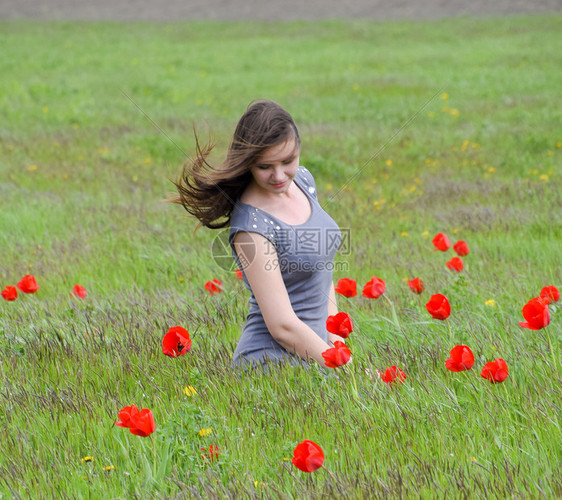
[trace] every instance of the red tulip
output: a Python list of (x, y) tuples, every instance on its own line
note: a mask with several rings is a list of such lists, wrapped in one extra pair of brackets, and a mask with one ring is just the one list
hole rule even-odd
[(548, 287), (543, 287), (541, 291), (540, 296), (547, 304), (547, 305), (553, 302), (557, 302), (560, 298), (560, 293), (558, 289), (554, 286), (546, 286)]
[(141, 412), (135, 414), (131, 416), (129, 428), (131, 433), (135, 435), (143, 437), (147, 437), (155, 431), (155, 423), (153, 414), (151, 410), (145, 408), (139, 411)]
[(219, 455), (218, 447), (215, 445), (211, 444), (208, 449), (202, 447), (201, 450), (205, 453), (201, 455), (204, 460), (211, 460), (211, 464)]
[(472, 352), (468, 346), (464, 345), (456, 345), (450, 352), (450, 358), (446, 360), (445, 365), (448, 370), (455, 372), (459, 372), (471, 369), (474, 363), (474, 356)]
[(14, 301), (17, 297), (17, 290), (15, 286), (6, 286), (6, 288), (1, 292), (1, 296), (7, 301)]
[(72, 292), (72, 294), (77, 297), (82, 299), (86, 298), (88, 294), (86, 290), (82, 285), (77, 284), (73, 287)]
[(305, 440), (298, 444), (294, 450), (292, 461), (293, 465), (302, 471), (308, 473), (315, 471), (321, 467), (324, 461), (324, 454), (320, 446), (314, 442), (309, 440)]
[(242, 270), (238, 269), (236, 269), (235, 272), (236, 278), (242, 280), (243, 278), (243, 274)]
[(446, 263), (447, 268), (453, 271), (457, 272), (461, 272), (463, 269), (463, 262), (461, 258), (459, 257), (453, 257), (451, 260)]
[(204, 286), (211, 296), (222, 292), (223, 290), (223, 286), (220, 280), (216, 279), (207, 282)]
[(443, 251), (447, 251), (450, 247), (450, 242), (448, 238), (445, 234), (441, 233), (439, 233), (434, 237), (432, 241), (437, 251), (438, 250)]
[(454, 251), (461, 257), (465, 256), (469, 254), (469, 249), (467, 243), (464, 241), (457, 241), (453, 247)]
[(139, 411), (136, 405), (132, 405), (123, 408), (118, 415), (119, 420), (115, 422), (115, 425), (122, 427), (129, 428), (131, 424), (131, 418), (135, 415), (139, 413)]
[(351, 356), (351, 352), (344, 342), (336, 341), (333, 348), (330, 348), (323, 352), (322, 355), (325, 361), (325, 364), (327, 367), (334, 368), (341, 366), (347, 363)]
[(523, 316), (526, 322), (519, 322), (519, 326), (533, 330), (539, 330), (546, 326), (550, 323), (550, 316), (547, 303), (540, 297), (531, 299), (522, 309)]
[(450, 314), (451, 310), (447, 297), (441, 294), (434, 294), (426, 304), (426, 308), (432, 317), (436, 319), (443, 320), (447, 319)]
[(384, 292), (386, 287), (384, 280), (381, 279), (374, 276), (372, 276), (372, 279), (364, 285), (362, 295), (367, 298), (376, 299), (381, 296)]
[(326, 327), (329, 332), (339, 336), (346, 339), (353, 330), (353, 323), (349, 314), (344, 312), (340, 312), (335, 315), (328, 316), (326, 324)]
[(32, 275), (25, 275), (16, 286), (23, 292), (26, 293), (35, 293), (39, 288), (36, 281), (35, 277)]
[(482, 369), (481, 376), (486, 379), (493, 383), (502, 382), (507, 379), (508, 375), (508, 368), (507, 364), (504, 360), (500, 358), (496, 358), (495, 360), (487, 363)]
[(387, 368), (384, 372), (377, 371), (382, 380), (389, 385), (395, 382), (403, 383), (406, 378), (405, 373), (399, 368), (392, 366)]
[(421, 294), (425, 289), (424, 284), (422, 280), (418, 278), (414, 278), (416, 279), (410, 280), (408, 281), (408, 285), (411, 291), (417, 294)]
[(163, 338), (162, 345), (162, 353), (171, 357), (179, 357), (185, 355), (191, 348), (192, 342), (189, 336), (189, 331), (180, 326), (176, 326), (170, 328)]
[(338, 281), (334, 291), (346, 297), (353, 297), (357, 295), (357, 288), (355, 280), (346, 278), (343, 278)]

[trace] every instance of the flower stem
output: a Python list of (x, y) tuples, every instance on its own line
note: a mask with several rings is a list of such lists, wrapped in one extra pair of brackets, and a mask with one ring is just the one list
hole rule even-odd
[(381, 295), (387, 300), (390, 305), (391, 309), (392, 318), (394, 323), (399, 331), (401, 331), (401, 328), (396, 312), (393, 302), (390, 300), (386, 294)]
[(452, 344), (453, 336), (453, 335), (450, 323), (448, 319), (445, 320), (448, 327), (449, 335), (449, 339)]

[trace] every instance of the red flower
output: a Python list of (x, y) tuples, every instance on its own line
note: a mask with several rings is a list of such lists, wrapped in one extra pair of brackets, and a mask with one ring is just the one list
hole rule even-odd
[(326, 324), (326, 327), (329, 332), (339, 336), (346, 339), (353, 330), (353, 323), (349, 314), (344, 312), (340, 312), (335, 315), (328, 316)]
[(560, 298), (560, 293), (558, 289), (554, 286), (546, 286), (548, 287), (543, 287), (541, 291), (540, 296), (547, 304), (547, 305), (553, 302), (557, 302)]
[(408, 285), (411, 291), (417, 294), (421, 294), (425, 289), (424, 284), (422, 280), (418, 278), (414, 278), (416, 279), (410, 280), (408, 281)]
[(17, 290), (15, 286), (6, 286), (4, 290), (1, 292), (1, 296), (7, 301), (14, 301), (17, 297)]
[(212, 462), (211, 463), (219, 456), (218, 447), (215, 445), (211, 444), (208, 449), (202, 447), (201, 450), (205, 453), (201, 455), (204, 460), (208, 459)]
[(147, 437), (155, 431), (155, 423), (153, 414), (151, 410), (144, 408), (137, 413), (133, 415), (131, 415), (129, 428), (131, 433), (135, 435), (143, 437)]
[(351, 352), (344, 342), (336, 341), (333, 348), (330, 348), (323, 352), (322, 355), (325, 361), (325, 364), (327, 367), (334, 368), (341, 366), (347, 363), (351, 356)]
[(453, 257), (451, 260), (446, 263), (447, 268), (453, 271), (460, 272), (463, 270), (463, 262), (461, 258), (459, 257)]
[(72, 292), (72, 294), (77, 297), (82, 299), (86, 298), (88, 294), (86, 290), (82, 285), (77, 284), (73, 287)]
[(533, 330), (539, 330), (548, 325), (550, 321), (549, 309), (547, 304), (541, 297), (532, 299), (521, 309), (526, 322), (519, 322), (519, 326)]
[(434, 294), (426, 304), (426, 308), (433, 318), (441, 320), (447, 319), (450, 314), (451, 310), (447, 297), (441, 294)]
[(180, 326), (176, 326), (170, 328), (163, 338), (162, 345), (162, 353), (171, 357), (179, 357), (185, 355), (191, 348), (192, 342), (189, 336), (189, 331)]
[(453, 247), (454, 251), (461, 257), (465, 256), (469, 254), (469, 249), (467, 243), (464, 241), (457, 241)]
[(223, 286), (220, 280), (216, 279), (207, 282), (204, 286), (211, 296), (222, 292), (223, 290)]
[(135, 415), (139, 413), (137, 406), (133, 405), (122, 408), (118, 415), (119, 420), (115, 422), (115, 425), (122, 427), (129, 428), (131, 424), (131, 418)]
[(384, 280), (381, 279), (374, 276), (372, 278), (369, 282), (367, 282), (363, 288), (362, 295), (367, 298), (376, 299), (381, 296), (384, 292), (386, 287)]
[(504, 360), (500, 358), (496, 358), (495, 360), (487, 363), (482, 369), (481, 376), (486, 379), (493, 383), (502, 382), (507, 379), (508, 375), (508, 368), (507, 364)]
[(314, 442), (309, 440), (305, 440), (298, 444), (294, 450), (292, 461), (293, 465), (302, 471), (308, 473), (315, 471), (321, 467), (324, 461), (324, 454), (320, 446)]
[(403, 383), (406, 378), (405, 373), (399, 368), (392, 366), (387, 368), (384, 372), (377, 371), (381, 378), (384, 382), (390, 385), (395, 382)]
[(39, 288), (36, 281), (35, 277), (32, 275), (25, 275), (16, 286), (23, 292), (26, 293), (35, 293)]
[(335, 288), (336, 292), (346, 297), (353, 297), (357, 295), (357, 286), (355, 280), (346, 278), (341, 278), (338, 282)]
[(447, 251), (450, 247), (450, 242), (448, 238), (445, 234), (441, 233), (439, 233), (434, 237), (432, 241), (437, 250), (443, 251)]
[(468, 346), (464, 345), (456, 345), (450, 352), (450, 358), (446, 360), (445, 365), (448, 370), (455, 372), (459, 372), (471, 369), (474, 363), (474, 356), (472, 352)]
[(242, 280), (243, 278), (243, 274), (242, 270), (238, 269), (236, 269), (235, 272), (236, 278)]

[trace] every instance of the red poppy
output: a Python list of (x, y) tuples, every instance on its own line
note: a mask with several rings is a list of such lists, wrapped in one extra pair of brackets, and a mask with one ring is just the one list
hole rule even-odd
[(314, 472), (322, 466), (325, 457), (323, 451), (319, 445), (310, 440), (305, 440), (298, 444), (294, 450), (292, 461), (293, 465), (302, 471), (307, 473)]
[(509, 372), (507, 364), (504, 360), (500, 358), (496, 358), (495, 360), (487, 363), (483, 368), (481, 374), (482, 377), (489, 380), (490, 382), (495, 383), (502, 382), (506, 380)]
[(377, 371), (382, 380), (386, 383), (390, 385), (395, 382), (402, 383), (406, 378), (405, 373), (399, 368), (392, 366), (387, 368), (384, 372)]
[(437, 251), (438, 250), (443, 251), (447, 251), (450, 247), (450, 242), (448, 238), (445, 234), (441, 233), (439, 233), (434, 237), (432, 241)]
[(84, 287), (78, 284), (77, 284), (73, 287), (72, 292), (72, 294), (76, 297), (83, 299), (87, 297), (88, 293)]
[(522, 309), (523, 316), (526, 322), (519, 322), (519, 326), (533, 330), (539, 330), (546, 326), (550, 323), (550, 316), (547, 303), (540, 297), (531, 299)]
[(353, 323), (348, 313), (340, 312), (335, 315), (328, 316), (326, 324), (326, 327), (329, 332), (339, 336), (346, 339), (353, 330)]
[(211, 444), (208, 449), (203, 447), (200, 450), (204, 452), (201, 457), (205, 460), (209, 460), (212, 462), (217, 458), (218, 458), (219, 454), (218, 447), (215, 445)]
[(129, 428), (131, 424), (131, 418), (135, 415), (139, 413), (139, 411), (136, 405), (132, 405), (123, 408), (118, 415), (119, 420), (115, 422), (115, 425), (122, 427)]
[(135, 435), (143, 437), (147, 437), (155, 431), (155, 423), (153, 414), (151, 410), (144, 408), (137, 413), (133, 415), (131, 415), (129, 428), (131, 433)]
[(23, 292), (26, 293), (35, 293), (39, 288), (36, 281), (35, 277), (32, 275), (25, 275), (16, 286)]
[(364, 285), (362, 293), (363, 296), (368, 298), (375, 299), (379, 298), (384, 292), (386, 287), (384, 280), (381, 279), (374, 276), (372, 276), (371, 280)]
[(14, 301), (17, 297), (17, 290), (15, 286), (6, 286), (4, 290), (1, 292), (1, 296), (7, 301)]
[(426, 308), (432, 317), (436, 319), (443, 320), (447, 319), (450, 314), (451, 310), (447, 297), (441, 294), (434, 294), (426, 304)]
[(543, 287), (541, 291), (540, 296), (547, 304), (547, 305), (553, 302), (557, 302), (560, 298), (560, 293), (558, 289), (554, 286), (545, 286), (547, 287)]
[(243, 274), (242, 270), (238, 269), (236, 269), (235, 272), (236, 278), (242, 280), (243, 278)]
[(191, 348), (192, 342), (189, 336), (188, 330), (180, 326), (176, 326), (170, 328), (163, 338), (162, 345), (162, 353), (171, 357), (179, 357), (185, 355)]
[(453, 271), (457, 272), (461, 272), (463, 269), (463, 262), (461, 258), (459, 257), (453, 257), (451, 260), (446, 263), (447, 268)]
[(416, 279), (410, 280), (408, 281), (408, 285), (411, 291), (417, 294), (421, 294), (425, 289), (424, 284), (422, 280), (418, 278), (414, 278)]
[(357, 286), (355, 280), (346, 278), (340, 279), (335, 287), (335, 292), (336, 292), (346, 297), (353, 297), (357, 295)]
[(223, 290), (223, 286), (220, 280), (216, 279), (207, 282), (204, 286), (211, 296), (222, 292)]
[(457, 241), (453, 247), (454, 251), (461, 257), (465, 256), (469, 254), (469, 248), (466, 242), (464, 241)]
[(456, 345), (450, 352), (450, 358), (445, 361), (445, 365), (448, 370), (455, 372), (459, 372), (471, 369), (474, 363), (474, 356), (472, 352), (468, 346), (464, 345)]
[(322, 355), (325, 361), (325, 364), (327, 367), (334, 368), (341, 366), (347, 363), (351, 357), (351, 352), (344, 342), (336, 341), (333, 348), (330, 348), (323, 352)]

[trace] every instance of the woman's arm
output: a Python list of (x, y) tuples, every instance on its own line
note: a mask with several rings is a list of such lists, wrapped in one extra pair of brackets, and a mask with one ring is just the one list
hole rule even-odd
[(321, 353), (331, 347), (319, 337), (312, 329), (297, 317), (292, 307), (279, 267), (277, 254), (271, 243), (264, 237), (256, 233), (238, 232), (234, 239), (234, 246), (268, 329), (274, 339), (289, 352), (297, 355), (306, 360), (314, 359), (322, 366), (326, 365)]
[[(328, 316), (336, 315), (338, 312), (335, 290), (334, 284), (332, 283), (329, 294), (328, 311)], [(328, 333), (328, 343), (333, 347), (335, 341), (340, 341), (345, 343), (345, 339), (339, 336), (332, 333)]]

